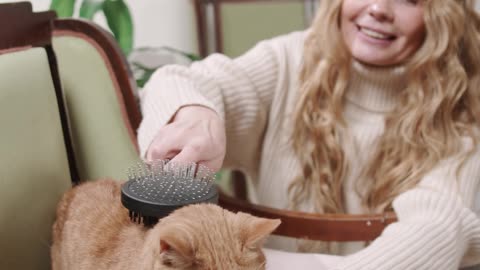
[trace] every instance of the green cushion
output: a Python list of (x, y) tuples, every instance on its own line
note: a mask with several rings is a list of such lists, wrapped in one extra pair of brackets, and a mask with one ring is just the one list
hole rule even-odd
[(112, 177), (118, 180), (125, 179), (127, 168), (139, 160), (138, 155), (129, 135), (122, 118), (118, 98), (111, 78), (105, 62), (95, 47), (85, 40), (79, 37), (69, 36), (58, 36), (53, 39), (54, 50), (57, 56), (62, 85), (65, 91), (75, 150), (81, 178), (85, 180), (93, 180), (105, 177)]
[(54, 218), (56, 205), (61, 195), (70, 185), (70, 176), (55, 94), (45, 51), (37, 48), (24, 51), (0, 55), (0, 124), (1, 128), (0, 155), (0, 269), (24, 270), (35, 269), (49, 269), (49, 248), (51, 236), (51, 228)]
[(265, 3), (225, 3), (221, 5), (221, 12), (224, 53), (233, 57), (240, 55), (249, 49), (259, 41), (297, 30), (301, 30), (305, 28), (304, 15), (304, 2), (292, 3), (285, 2), (281, 3), (275, 3), (273, 1)]

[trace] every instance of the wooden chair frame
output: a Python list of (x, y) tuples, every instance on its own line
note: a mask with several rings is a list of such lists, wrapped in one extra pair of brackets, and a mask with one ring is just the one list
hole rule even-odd
[(277, 219), (281, 219), (282, 223), (273, 234), (303, 239), (344, 242), (351, 241), (371, 241), (378, 237), (386, 226), (396, 221), (396, 215), (390, 212), (385, 214), (371, 215), (326, 214), (305, 213), (296, 211), (283, 210), (252, 204), (246, 201), (240, 200), (221, 193), (219, 203), (221, 206), (234, 212), (240, 211), (267, 218)]

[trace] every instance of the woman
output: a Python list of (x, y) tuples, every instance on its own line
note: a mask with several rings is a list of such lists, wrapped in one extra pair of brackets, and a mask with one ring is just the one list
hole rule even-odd
[[(379, 213), (394, 209), (399, 221), (387, 227), (381, 236), (368, 246), (352, 243), (340, 246), (338, 253), (348, 255), (335, 269), (451, 269), (480, 263), (480, 220), (471, 209), (476, 195), (479, 191), (480, 167), (479, 135), (480, 113), (479, 71), (480, 47), (480, 20), (473, 7), (473, 0), (332, 0), (322, 1), (317, 17), (309, 30), (264, 41), (242, 56), (233, 60), (221, 55), (214, 55), (188, 68), (170, 66), (157, 71), (147, 87), (142, 105), (144, 120), (139, 130), (139, 142), (142, 153), (147, 159), (170, 158), (179, 162), (198, 162), (215, 169), (225, 166), (243, 170), (253, 182), (252, 199), (258, 203), (274, 207), (326, 213)], [(295, 243), (277, 240), (273, 245), (288, 249), (298, 248)]]

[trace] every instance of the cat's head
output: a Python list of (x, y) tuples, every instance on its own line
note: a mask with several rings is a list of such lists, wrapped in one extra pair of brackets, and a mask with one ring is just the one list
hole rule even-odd
[(222, 270), (226, 269), (245, 270), (260, 270), (265, 269), (265, 257), (261, 249), (263, 243), (267, 236), (279, 226), (281, 220), (274, 220), (255, 217), (244, 213), (233, 213), (211, 204), (204, 204), (200, 205), (193, 205), (181, 208), (162, 220), (152, 229), (157, 239), (154, 258), (153, 269), (210, 270)]

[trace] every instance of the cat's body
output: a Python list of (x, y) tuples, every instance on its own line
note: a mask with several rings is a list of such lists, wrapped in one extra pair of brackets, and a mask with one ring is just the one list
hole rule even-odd
[(103, 180), (83, 184), (65, 193), (57, 208), (57, 219), (53, 227), (52, 264), (54, 270), (133, 270), (164, 270), (171, 269), (194, 270), (215, 270), (228, 269), (245, 270), (264, 269), (265, 259), (260, 247), (263, 239), (281, 223), (277, 220), (260, 219), (243, 213), (234, 214), (214, 205), (193, 205), (181, 208), (162, 220), (150, 230), (141, 225), (131, 222), (128, 216), (128, 211), (120, 203), (120, 183), (109, 180)]

